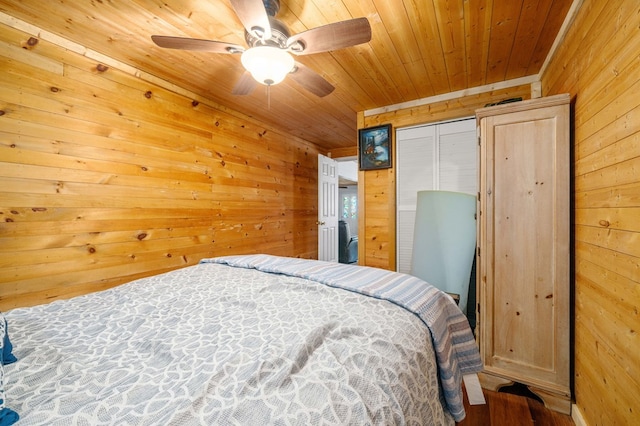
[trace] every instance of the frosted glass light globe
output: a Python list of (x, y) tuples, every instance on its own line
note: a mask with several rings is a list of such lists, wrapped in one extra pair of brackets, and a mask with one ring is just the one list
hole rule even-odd
[(256, 46), (244, 51), (241, 57), (241, 61), (246, 70), (250, 72), (255, 80), (264, 85), (272, 85), (280, 83), (294, 67), (294, 60), (288, 52), (282, 49), (271, 46)]

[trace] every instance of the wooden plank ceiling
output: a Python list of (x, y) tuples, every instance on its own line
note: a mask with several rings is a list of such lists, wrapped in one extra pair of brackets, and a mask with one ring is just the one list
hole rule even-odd
[(149, 37), (154, 34), (224, 41), (245, 46), (243, 27), (228, 0), (69, 0), (61, 1), (23, 0), (1, 0), (0, 7), (2, 12), (168, 81), (225, 106), (237, 110), (322, 146), (328, 150), (354, 145), (356, 140), (356, 112), (536, 74), (544, 62), (571, 5), (570, 0), (282, 0), (277, 18), (286, 24), (292, 34), (323, 25), (357, 17), (367, 17), (372, 27), (372, 40), (368, 43), (336, 51), (296, 57), (298, 61), (315, 70), (337, 88), (332, 94), (321, 99), (304, 90), (290, 78), (272, 88), (268, 104), (265, 86), (261, 86), (249, 96), (235, 96), (230, 92), (244, 71), (239, 56), (158, 48)]

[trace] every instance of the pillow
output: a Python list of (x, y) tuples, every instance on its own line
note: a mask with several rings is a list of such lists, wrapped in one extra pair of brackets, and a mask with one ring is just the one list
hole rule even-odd
[(12, 354), (13, 346), (10, 341), (8, 331), (8, 326), (6, 318), (0, 313), (1, 319), (2, 324), (0, 324), (0, 332), (2, 339), (2, 352), (0, 355), (0, 360), (2, 365), (10, 364), (17, 361), (17, 358)]
[(19, 419), (19, 415), (13, 410), (5, 406), (4, 378), (4, 368), (0, 363), (0, 426), (8, 426), (14, 424)]
[(19, 418), (18, 414), (9, 408), (5, 407), (4, 376), (4, 365), (13, 362), (17, 360), (12, 353), (12, 346), (9, 340), (7, 332), (7, 322), (0, 312), (0, 426), (6, 426), (14, 424)]

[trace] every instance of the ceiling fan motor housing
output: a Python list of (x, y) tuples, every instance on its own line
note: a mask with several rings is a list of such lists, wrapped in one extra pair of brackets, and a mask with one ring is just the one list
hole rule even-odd
[(271, 28), (271, 39), (264, 40), (260, 37), (263, 33), (263, 29), (256, 29), (256, 34), (253, 34), (245, 30), (245, 39), (249, 47), (254, 47), (263, 45), (267, 45), (277, 47), (284, 49), (287, 47), (287, 41), (290, 36), (290, 32), (284, 23), (273, 17), (268, 17)]
[(299, 54), (305, 49), (305, 45), (302, 41), (298, 40), (290, 44), (288, 40), (291, 34), (287, 26), (275, 17), (280, 8), (280, 0), (263, 0), (263, 4), (270, 24), (271, 37), (265, 40), (263, 36), (265, 32), (263, 28), (254, 27), (251, 32), (245, 30), (245, 40), (249, 47), (264, 46), (271, 46), (286, 49), (293, 53)]

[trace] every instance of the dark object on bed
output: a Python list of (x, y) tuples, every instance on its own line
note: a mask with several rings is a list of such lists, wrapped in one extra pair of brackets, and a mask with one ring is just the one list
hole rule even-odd
[(112, 289), (32, 308), (15, 309), (6, 313), (18, 362), (5, 366), (6, 405), (20, 414), (22, 424), (136, 424), (140, 425), (201, 424), (399, 424), (408, 422), (451, 425), (464, 417), (461, 388), (462, 375), (477, 372), (481, 366), (478, 350), (465, 317), (448, 296), (415, 277), (379, 269), (309, 260), (256, 255), (208, 259), (199, 264), (129, 283)]
[(349, 224), (343, 220), (338, 221), (339, 229), (339, 262), (349, 264), (358, 262), (358, 237), (351, 235)]

